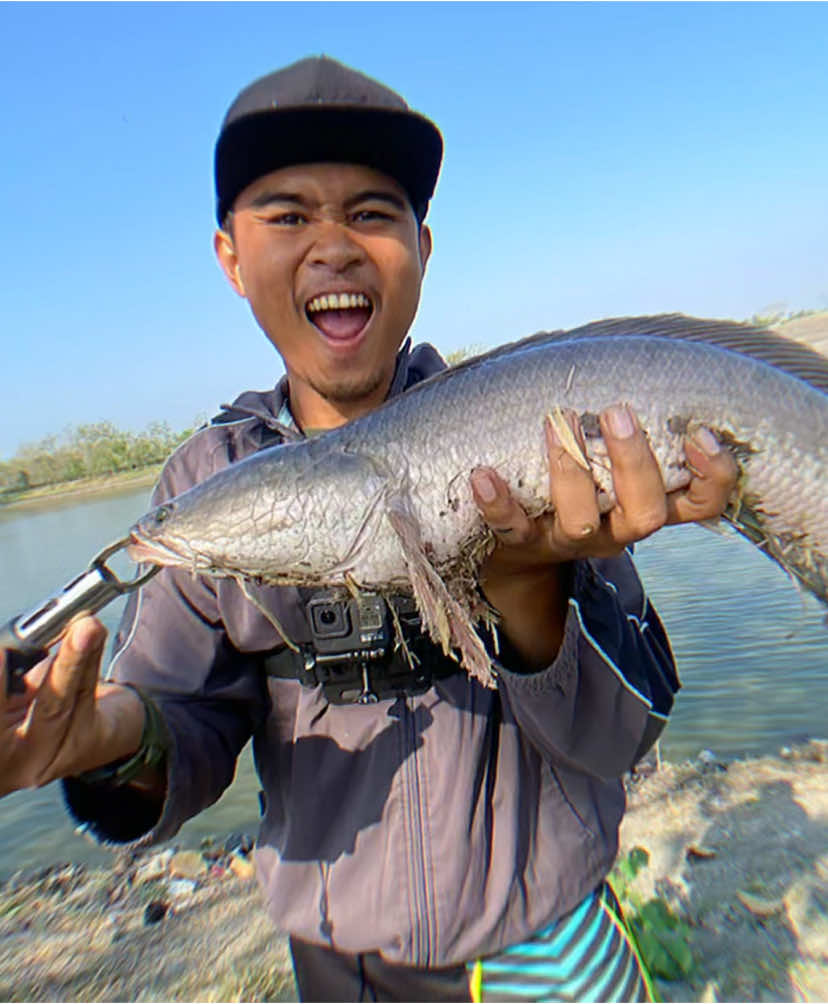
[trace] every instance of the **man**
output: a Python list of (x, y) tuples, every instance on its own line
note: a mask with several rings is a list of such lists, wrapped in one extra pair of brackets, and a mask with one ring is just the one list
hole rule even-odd
[[(498, 690), (485, 690), (416, 634), (416, 618), (404, 627), (421, 660), (415, 675), (392, 648), (370, 670), (334, 643), (314, 614), (360, 617), (359, 608), (308, 590), (249, 587), (253, 602), (233, 583), (165, 569), (129, 603), (107, 681), (97, 681), (104, 631), (93, 618), (77, 622), (54, 657), (28, 674), (26, 694), (1, 698), (0, 793), (63, 778), (71, 812), (100, 838), (140, 846), (173, 836), (183, 821), (213, 802), (231, 781), (237, 756), (251, 735), (263, 792), (256, 867), (272, 919), (289, 934), (302, 999), (464, 1000), (488, 992), (500, 999), (640, 999), (644, 994), (638, 963), (603, 880), (613, 861), (623, 804), (621, 776), (645, 752), (662, 727), (678, 685), (665, 635), (639, 584), (625, 547), (667, 524), (720, 515), (736, 480), (735, 463), (704, 429), (686, 444), (693, 475), (684, 489), (667, 495), (643, 432), (631, 410), (619, 404), (601, 416), (619, 502), (601, 518), (592, 480), (546, 429), (553, 514), (530, 520), (492, 468), (472, 472), (473, 493), (499, 543), (480, 571), (480, 587), (499, 616)], [(432, 245), (424, 219), (439, 169), (443, 143), (436, 128), (385, 87), (327, 58), (304, 60), (254, 83), (239, 96), (224, 121), (216, 150), (217, 260), (285, 362), (286, 377), (273, 392), (247, 394), (177, 451), (163, 471), (154, 499), (162, 501), (260, 448), (280, 443), (287, 425), (304, 436), (341, 425), (444, 366), (432, 347), (405, 345)], [(298, 662), (283, 643), (274, 620), (304, 649)], [(320, 657), (334, 645), (334, 670)]]

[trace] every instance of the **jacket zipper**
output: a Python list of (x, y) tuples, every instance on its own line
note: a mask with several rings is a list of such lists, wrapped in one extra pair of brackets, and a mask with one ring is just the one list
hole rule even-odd
[(412, 859), (409, 863), (410, 886), (414, 911), (413, 922), (415, 966), (427, 966), (431, 964), (432, 946), (431, 941), (433, 901), (430, 896), (426, 876), (426, 863), (427, 840), (422, 799), (422, 788), (420, 770), (420, 753), (417, 741), (416, 720), (406, 700), (406, 716), (407, 734), (410, 753), (405, 761), (407, 820)]

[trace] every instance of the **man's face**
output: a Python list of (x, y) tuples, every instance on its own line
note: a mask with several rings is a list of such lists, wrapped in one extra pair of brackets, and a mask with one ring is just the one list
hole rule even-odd
[(248, 300), (255, 317), (284, 360), (289, 379), (292, 409), (303, 428), (335, 426), (378, 405), (384, 398), (393, 375), (395, 356), (414, 318), (431, 243), (428, 228), (419, 226), (403, 189), (389, 177), (364, 166), (326, 163), (286, 167), (262, 177), (243, 190), (234, 204), (231, 235), (219, 230), (214, 243), (221, 265), (236, 290)]

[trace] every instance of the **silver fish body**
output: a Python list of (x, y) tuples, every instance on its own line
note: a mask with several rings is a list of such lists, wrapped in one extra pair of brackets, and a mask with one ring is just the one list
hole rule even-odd
[[(740, 489), (729, 516), (734, 525), (822, 600), (828, 602), (828, 396), (823, 389), (768, 363), (706, 341), (684, 341), (673, 317), (667, 332), (638, 334), (635, 318), (623, 323), (625, 334), (535, 337), (467, 362), (421, 383), (372, 413), (317, 438), (266, 449), (226, 469), (150, 513), (133, 528), (137, 557), (213, 574), (251, 578), (270, 583), (347, 584), (373, 590), (412, 589), (432, 634), (460, 648), (467, 666), (472, 659), (456, 625), (457, 618), (471, 622), (474, 571), (491, 542), (472, 497), (469, 475), (480, 464), (496, 468), (531, 515), (548, 509), (544, 419), (557, 409), (572, 409), (580, 416), (595, 481), (611, 505), (612, 483), (597, 425), (597, 413), (617, 401), (631, 404), (647, 432), (668, 489), (684, 482), (683, 436), (701, 424), (711, 429), (737, 456), (741, 470)], [(744, 326), (715, 322), (730, 337), (736, 329)]]

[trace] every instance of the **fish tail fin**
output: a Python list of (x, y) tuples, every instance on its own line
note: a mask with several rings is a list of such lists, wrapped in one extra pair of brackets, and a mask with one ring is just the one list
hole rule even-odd
[(741, 495), (736, 505), (728, 508), (723, 517), (735, 530), (747, 539), (785, 571), (793, 581), (814, 595), (828, 607), (828, 563), (818, 550), (811, 546), (804, 535), (797, 536), (792, 534), (787, 540), (770, 532), (762, 517), (761, 510), (753, 500)]

